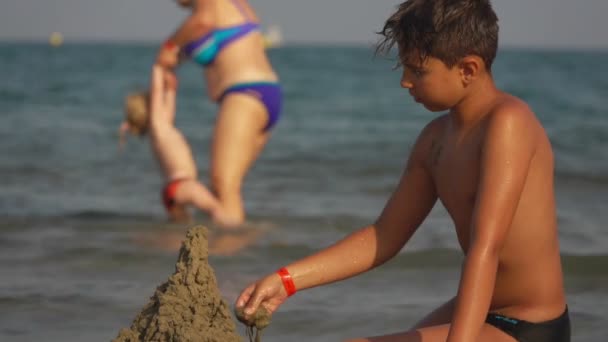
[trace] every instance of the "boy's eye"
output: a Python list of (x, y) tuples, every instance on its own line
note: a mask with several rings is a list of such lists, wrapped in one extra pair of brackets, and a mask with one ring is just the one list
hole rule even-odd
[(416, 77), (422, 77), (424, 74), (424, 70), (420, 68), (410, 68), (411, 73)]
[(424, 75), (425, 73), (425, 71), (420, 67), (412, 65), (407, 65), (407, 64), (403, 66), (411, 71), (411, 73), (416, 77), (420, 77)]

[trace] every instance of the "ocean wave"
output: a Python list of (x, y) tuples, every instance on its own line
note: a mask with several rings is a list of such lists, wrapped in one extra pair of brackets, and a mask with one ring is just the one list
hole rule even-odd
[(608, 173), (601, 170), (592, 171), (590, 170), (581, 171), (573, 170), (557, 170), (555, 174), (556, 176), (556, 181), (560, 183), (566, 183), (577, 182), (586, 183), (592, 185), (608, 185)]

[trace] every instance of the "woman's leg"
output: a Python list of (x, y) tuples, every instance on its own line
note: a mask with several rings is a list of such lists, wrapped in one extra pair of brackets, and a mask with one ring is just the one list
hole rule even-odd
[(215, 220), (226, 226), (234, 226), (242, 224), (245, 219), (245, 212), (241, 192), (243, 180), (251, 166), (267, 143), (270, 134), (264, 130), (268, 120), (267, 109), (259, 99), (251, 95), (243, 93), (229, 93), (222, 100), (213, 135), (213, 140), (211, 148), (211, 182), (213, 190), (219, 201), (221, 207)]

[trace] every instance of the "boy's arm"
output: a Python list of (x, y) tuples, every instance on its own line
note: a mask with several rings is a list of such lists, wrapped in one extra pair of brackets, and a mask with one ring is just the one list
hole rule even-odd
[(518, 204), (537, 143), (537, 125), (533, 116), (528, 109), (524, 109), (518, 104), (512, 104), (506, 108), (502, 108), (491, 117), (482, 151), (480, 167), (480, 176), (476, 201), (471, 222), (471, 239), (464, 263), (452, 324), (448, 338), (448, 342), (463, 342), (476, 341), (483, 325), (490, 306), (494, 288), (500, 252)]
[(186, 44), (202, 36), (212, 28), (208, 18), (209, 10), (207, 4), (207, 0), (195, 0), (191, 13), (173, 33), (165, 41), (161, 47), (157, 57), (156, 63), (166, 68), (174, 68), (179, 63), (179, 53), (181, 48)]
[(402, 175), (399, 183), (376, 222), (353, 233), (342, 240), (320, 252), (288, 266), (298, 290), (325, 284), (354, 276), (382, 264), (397, 254), (404, 245), (411, 237), (435, 204), (437, 197), (431, 174), (428, 169), (426, 163), (430, 148), (430, 129), (425, 129), (412, 149), (406, 168)]
[[(391, 196), (378, 220), (372, 225), (359, 229), (333, 245), (305, 258), (291, 264), (286, 267), (291, 276), (297, 290), (301, 290), (333, 282), (355, 276), (383, 263), (395, 255), (411, 237), (432, 208), (437, 198), (432, 179), (425, 162), (430, 145), (428, 135), (423, 132), (413, 148), (405, 171), (397, 188)], [(237, 307), (243, 307), (247, 316), (256, 311), (261, 304), (272, 313), (286, 298), (287, 294), (282, 288), (280, 277), (276, 274), (270, 274), (247, 287), (238, 298), (236, 303)]]

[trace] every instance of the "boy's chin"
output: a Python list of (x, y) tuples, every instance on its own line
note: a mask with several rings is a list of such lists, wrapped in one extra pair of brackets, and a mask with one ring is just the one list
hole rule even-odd
[(450, 109), (445, 107), (446, 106), (442, 106), (427, 104), (423, 103), (423, 106), (428, 110), (432, 112), (442, 112), (448, 110)]

